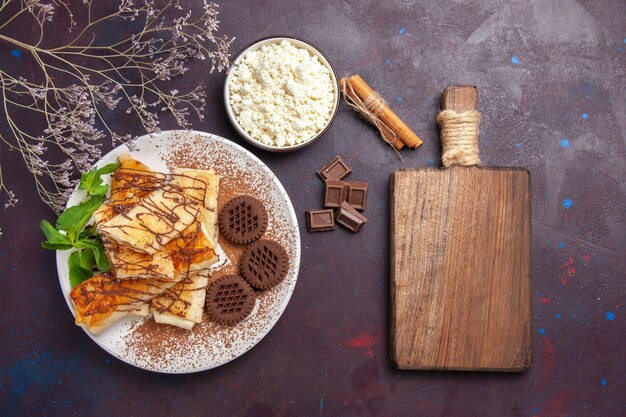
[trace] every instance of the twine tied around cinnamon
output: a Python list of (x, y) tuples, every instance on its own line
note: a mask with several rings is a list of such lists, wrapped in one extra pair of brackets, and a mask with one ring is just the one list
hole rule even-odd
[(350, 82), (347, 80), (341, 83), (341, 91), (346, 104), (356, 111), (369, 122), (375, 126), (383, 139), (396, 153), (402, 161), (402, 157), (394, 145), (394, 142), (399, 138), (393, 129), (380, 119), (379, 112), (387, 106), (386, 102), (377, 92), (373, 91), (369, 96), (362, 100), (356, 92)]
[(443, 110), (437, 116), (437, 121), (441, 127), (442, 157), (442, 162), (445, 168), (455, 165), (468, 166), (480, 165), (479, 149), (478, 144), (480, 113), (475, 110), (471, 111), (457, 112), (453, 110)]

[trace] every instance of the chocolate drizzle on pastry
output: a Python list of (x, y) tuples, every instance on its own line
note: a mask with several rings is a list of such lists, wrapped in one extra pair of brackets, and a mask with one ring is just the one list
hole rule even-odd
[(104, 223), (99, 224), (98, 229), (103, 235), (111, 238), (136, 250), (151, 253), (155, 253), (171, 240), (179, 235), (182, 231), (196, 220), (201, 206), (197, 200), (188, 196), (181, 187), (172, 184), (168, 184), (141, 199), (128, 212), (123, 212)]

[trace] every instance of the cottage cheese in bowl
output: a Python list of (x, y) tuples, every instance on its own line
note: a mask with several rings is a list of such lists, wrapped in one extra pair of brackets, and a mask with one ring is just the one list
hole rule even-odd
[(259, 42), (244, 50), (236, 60), (227, 80), (225, 92), (226, 108), (232, 122), (242, 136), (261, 148), (280, 151), (297, 149), (311, 142), (322, 134), (332, 121), (338, 106), (338, 95), (337, 78), (328, 60), (317, 50), (309, 44), (299, 40), (284, 38), (271, 38)]

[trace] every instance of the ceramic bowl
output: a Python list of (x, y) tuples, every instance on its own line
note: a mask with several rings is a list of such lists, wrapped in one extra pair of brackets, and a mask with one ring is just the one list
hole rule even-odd
[[(338, 111), (340, 98), (338, 77), (334, 68), (330, 61), (322, 51), (310, 42), (293, 36), (270, 36), (256, 41), (243, 49), (235, 58), (227, 76), (224, 89), (224, 99), (226, 111), (229, 119), (236, 130), (242, 137), (255, 146), (266, 151), (277, 152), (289, 152), (304, 148), (317, 140), (326, 132), (333, 122)], [(244, 58), (248, 52), (260, 49), (264, 45), (278, 43), (284, 40), (287, 40), (297, 47), (308, 50), (312, 54), (318, 57), (319, 61), (329, 69), (335, 89), (331, 116), (322, 130), (317, 133), (314, 137), (304, 142), (292, 145), (280, 146), (268, 145), (253, 137), (241, 127), (234, 112), (230, 103), (230, 84), (238, 65)]]

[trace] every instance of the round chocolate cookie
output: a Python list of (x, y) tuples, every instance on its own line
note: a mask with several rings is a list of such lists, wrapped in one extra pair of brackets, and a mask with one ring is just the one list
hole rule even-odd
[(254, 287), (260, 289), (268, 289), (278, 284), (286, 277), (289, 267), (288, 255), (284, 248), (276, 242), (266, 239), (262, 239), (248, 246), (242, 257), (241, 271), (244, 278)]
[(254, 290), (244, 279), (237, 275), (227, 275), (220, 278), (212, 284), (207, 291), (206, 302), (208, 313), (218, 322), (224, 324), (234, 324), (242, 320), (250, 314), (253, 309), (256, 299), (256, 295)]
[(219, 214), (219, 223), (220, 229), (226, 238), (235, 243), (244, 244), (252, 242), (260, 238), (267, 228), (268, 222), (267, 213), (263, 205), (260, 201), (253, 197), (244, 195), (233, 198), (222, 209)]

